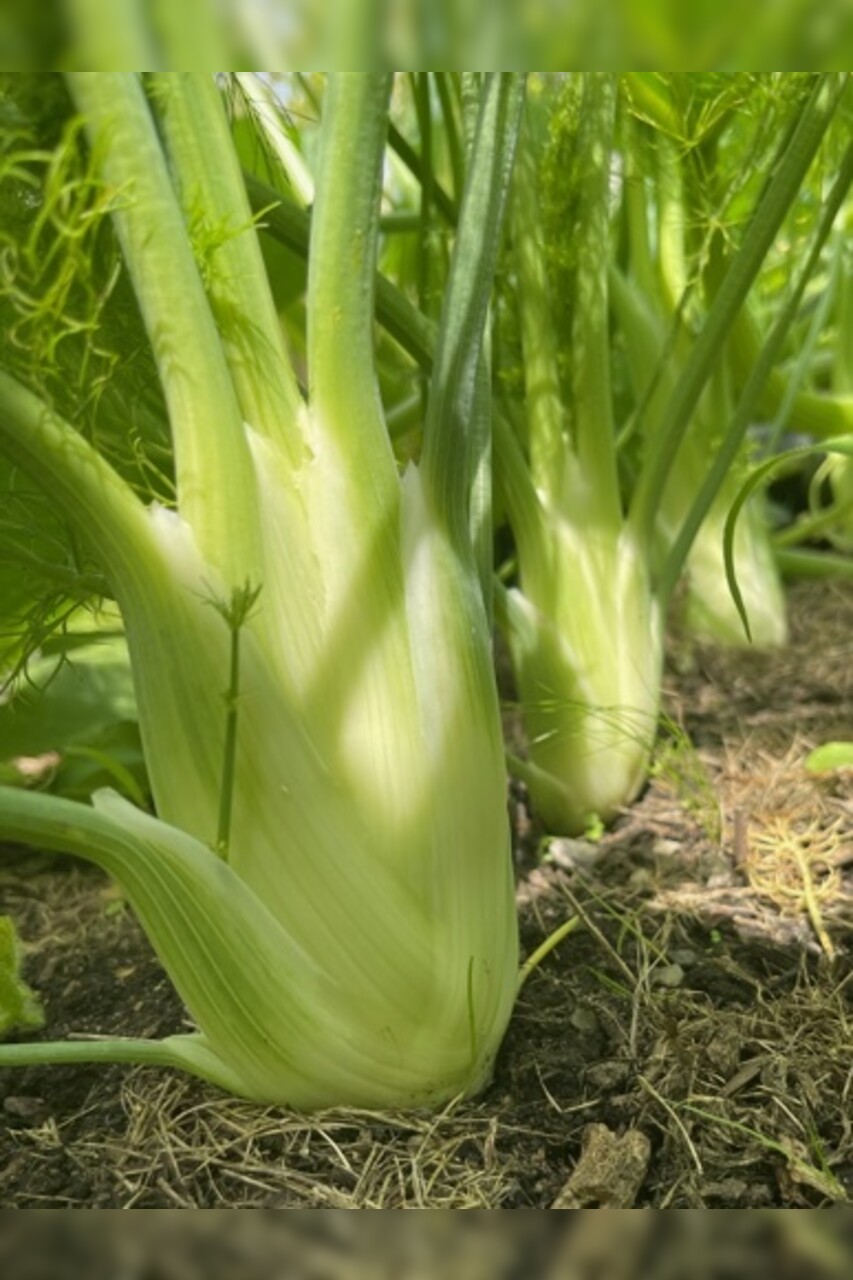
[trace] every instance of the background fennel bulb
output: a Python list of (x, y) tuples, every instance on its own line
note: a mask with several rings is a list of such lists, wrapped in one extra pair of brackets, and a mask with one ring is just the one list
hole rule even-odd
[[(645, 224), (646, 204), (626, 146), (625, 94), (635, 77), (589, 72), (566, 81), (557, 102), (547, 80), (530, 93), (513, 194), (513, 259), (524, 403), (496, 425), (496, 475), (517, 551), (517, 582), (498, 591), (496, 614), (512, 653), (529, 746), (526, 760), (510, 760), (552, 833), (578, 834), (595, 817), (606, 821), (635, 799), (648, 773), (659, 705), (664, 618), (684, 568), (698, 578), (708, 556), (688, 560), (706, 517), (708, 537), (717, 532), (717, 582), (723, 556), (719, 503), (733, 500), (733, 465), (805, 285), (850, 182), (845, 166), (825, 200), (808, 255), (736, 400), (709, 434), (700, 406), (708, 381), (720, 380), (727, 344), (750, 289), (806, 175), (846, 87), (843, 80), (818, 79), (796, 103), (769, 180), (757, 197), (736, 251), (731, 254), (707, 308), (676, 362), (657, 330), (642, 287), (628, 286), (619, 263), (618, 212), (627, 228), (645, 233), (629, 237), (640, 279), (666, 265), (663, 209), (654, 262)], [(617, 433), (612, 380), (611, 299), (623, 333), (625, 360), (637, 398)], [(673, 90), (660, 132), (664, 134), (683, 107)], [(766, 614), (781, 602), (777, 576), (772, 574)], [(770, 618), (772, 638), (782, 640), (785, 630)], [(689, 109), (679, 127), (689, 137)], [(754, 550), (743, 536), (737, 550)]]

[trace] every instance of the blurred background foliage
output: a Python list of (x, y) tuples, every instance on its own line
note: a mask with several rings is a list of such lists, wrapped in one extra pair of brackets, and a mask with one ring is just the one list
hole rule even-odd
[[(0, 61), (6, 69), (30, 70), (69, 66), (95, 70), (170, 69), (161, 48), (181, 34), (186, 52), (177, 65), (190, 70), (249, 67), (265, 62), (283, 67), (323, 65), (330, 69), (378, 69), (386, 65), (404, 69), (414, 62), (437, 62), (441, 68), (485, 70), (488, 61), (508, 71), (537, 67), (548, 72), (583, 62), (591, 70), (666, 66), (675, 71), (739, 70), (763, 64), (778, 70), (844, 69), (853, 47), (853, 7), (848, 0), (756, 0), (744, 22), (744, 7), (733, 0), (699, 0), (687, 6), (676, 0), (610, 0), (606, 3), (531, 0), (523, 6), (492, 0), (270, 0), (173, 0), (43, 0), (38, 4), (4, 0), (0, 10)], [(97, 52), (97, 60), (80, 63), (80, 45)]]

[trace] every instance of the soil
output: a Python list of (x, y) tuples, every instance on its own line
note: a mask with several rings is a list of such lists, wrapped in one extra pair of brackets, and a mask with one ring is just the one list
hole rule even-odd
[[(780, 653), (722, 652), (673, 641), (668, 658), (665, 732), (651, 783), (639, 801), (600, 839), (546, 841), (530, 815), (522, 787), (511, 787), (522, 945), (527, 956), (571, 916), (578, 923), (532, 972), (522, 991), (489, 1091), (475, 1101), (455, 1103), (439, 1114), (332, 1111), (310, 1117), (236, 1101), (190, 1078), (152, 1068), (52, 1067), (0, 1071), (0, 1206), (57, 1208), (290, 1207), (306, 1208), (815, 1207), (853, 1200), (853, 988), (850, 963), (853, 916), (853, 777), (808, 775), (802, 761), (812, 745), (853, 735), (853, 589), (823, 584), (791, 591), (792, 643)], [(45, 1004), (49, 1039), (96, 1034), (161, 1036), (186, 1027), (184, 1013), (141, 931), (113, 886), (95, 870), (70, 860), (12, 851), (1, 862), (0, 911), (13, 915), (26, 946), (26, 976)]]

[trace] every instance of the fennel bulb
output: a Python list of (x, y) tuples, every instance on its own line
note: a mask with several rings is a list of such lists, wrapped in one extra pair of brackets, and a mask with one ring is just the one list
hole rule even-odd
[(76, 73), (68, 79), (107, 190), (116, 193), (114, 220), (158, 367), (175, 451), (176, 510), (142, 502), (98, 452), (20, 381), (0, 373), (0, 445), (50, 491), (99, 559), (123, 616), (156, 818), (106, 791), (87, 806), (31, 794), (0, 791), (0, 834), (85, 856), (118, 878), (199, 1030), (159, 1042), (105, 1040), (2, 1046), (0, 1066), (32, 1061), (139, 1061), (180, 1066), (244, 1097), (302, 1108), (436, 1104), (485, 1084), (513, 1004), (517, 979), (517, 943), (500, 723), (482, 578), (470, 532), (471, 480), (479, 462), (472, 400), (523, 81), (512, 74), (488, 73), (482, 84), (430, 398), (423, 459), (400, 478), (382, 418), (373, 363), (374, 266), (390, 76), (358, 72), (329, 76), (313, 217), (307, 306), (309, 389), (303, 399), (284, 347), (219, 94), (211, 74), (165, 73), (154, 76), (149, 99), (135, 73)]
[(532, 574), (532, 586), (521, 560), (521, 590), (511, 589), (506, 597), (506, 628), (527, 726), (529, 763), (512, 762), (527, 784), (537, 811), (550, 831), (582, 832), (595, 819), (608, 823), (637, 796), (646, 779), (657, 730), (662, 663), (663, 617), (650, 587), (646, 565), (626, 528), (612, 536), (590, 537), (565, 520), (551, 521), (551, 570), (543, 584), (539, 574)]

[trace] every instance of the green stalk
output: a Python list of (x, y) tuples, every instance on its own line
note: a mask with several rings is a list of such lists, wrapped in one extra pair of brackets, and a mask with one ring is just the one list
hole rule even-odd
[(658, 162), (657, 185), (660, 282), (663, 286), (670, 310), (674, 312), (679, 310), (689, 285), (685, 248), (685, 217), (681, 165), (672, 143), (664, 136), (658, 140)]
[(836, 319), (837, 325), (836, 348), (832, 377), (833, 389), (836, 393), (848, 396), (853, 395), (853, 257), (850, 246), (850, 237), (853, 230), (853, 216), (848, 212), (839, 247), (840, 266), (836, 302)]
[(298, 425), (302, 401), (285, 347), (239, 166), (220, 94), (210, 73), (166, 73), (153, 77), (153, 89), (184, 214), (196, 240), (209, 238), (206, 265), (208, 294), (244, 419), (261, 434), (284, 442), (293, 461), (299, 461), (305, 452)]
[[(388, 279), (376, 274), (376, 312), (378, 320), (427, 375), (432, 373), (435, 360), (436, 330)], [(277, 199), (275, 191), (247, 173), (245, 179), (252, 206), (256, 211), (265, 210), (264, 227), (272, 237), (303, 257), (307, 255), (311, 226), (309, 217), (287, 201), (270, 207)], [(518, 483), (524, 480), (525, 496), (519, 500), (514, 521), (517, 536), (521, 536), (522, 523), (531, 530), (531, 537), (541, 535), (534, 511), (536, 495), (529, 481), (526, 462), (509, 465), (505, 468), (514, 495), (519, 492)], [(478, 558), (481, 580), (485, 572), (485, 497), (477, 512), (476, 492), (471, 507), (472, 542), (480, 547)], [(497, 446), (504, 454), (511, 448), (521, 458), (509, 427), (503, 423), (502, 443)], [(474, 486), (484, 496), (488, 490), (483, 467), (479, 467)], [(456, 448), (461, 447), (466, 435), (470, 436), (472, 423), (469, 418), (463, 432), (456, 437)], [(482, 220), (478, 214), (471, 219), (476, 235), (482, 240)], [(473, 417), (482, 421), (485, 410), (475, 410)], [(481, 385), (484, 378), (478, 373), (475, 380)], [(449, 438), (454, 439), (451, 419)], [(531, 512), (530, 519), (525, 519), (524, 511)], [(533, 558), (541, 562), (541, 555)]]
[(579, 469), (580, 495), (590, 493), (589, 503), (584, 503), (585, 519), (603, 528), (618, 529), (622, 518), (612, 416), (608, 290), (610, 163), (616, 107), (616, 78), (608, 73), (592, 72), (585, 75), (579, 146), (583, 168), (577, 231), (577, 262), (572, 331), (573, 346), (572, 361), (573, 426)]
[(260, 588), (252, 588), (248, 583), (242, 588), (234, 589), (230, 602), (215, 602), (215, 606), (228, 627), (230, 635), (229, 685), (225, 694), (226, 714), (225, 736), (216, 847), (220, 856), (227, 860), (229, 850), (237, 752), (237, 730), (240, 690), (240, 633), (248, 619), (260, 593)]
[[(437, 331), (388, 279), (376, 274), (376, 312), (378, 320), (427, 375), (433, 373)], [(275, 203), (277, 197), (273, 189), (246, 173), (244, 177), (252, 206), (257, 211), (265, 210), (263, 227), (273, 238), (301, 256), (307, 256), (312, 222), (303, 211), (286, 202)], [(515, 507), (513, 522), (517, 537), (524, 538), (524, 530), (541, 542), (541, 530), (538, 517), (538, 500), (529, 479), (527, 468), (507, 423), (499, 416), (496, 423), (498, 452), (515, 460), (501, 468)], [(483, 518), (478, 519), (472, 503), (473, 531), (472, 538), (475, 544), (484, 542)], [(543, 563), (544, 552), (540, 550), (532, 559), (532, 563)], [(473, 227), (483, 227), (478, 215), (473, 218)], [(484, 570), (482, 553), (479, 557), (481, 577)], [(464, 435), (459, 435), (455, 447), (461, 447)], [(481, 474), (480, 488), (486, 487)], [(470, 432), (470, 420), (466, 429)], [(448, 434), (453, 439), (452, 429)]]
[[(418, 309), (425, 315), (434, 316), (434, 306), (431, 294), (433, 248), (431, 239), (434, 179), (433, 158), (433, 134), (429, 74), (425, 72), (413, 72), (411, 78), (420, 138), (420, 155), (421, 173), (419, 219), (417, 246), (416, 290)], [(426, 378), (421, 377), (422, 408), (425, 416), (428, 400), (428, 386)]]
[(114, 219), (159, 370), (168, 409), (174, 445), (179, 509), (191, 526), (203, 555), (234, 584), (252, 569), (254, 534), (254, 486), (240, 409), (157, 134), (138, 76), (126, 74), (74, 73), (67, 78), (77, 106), (86, 119), (92, 145), (100, 159), (102, 177), (116, 193)]
[(678, 536), (667, 555), (657, 585), (659, 597), (665, 604), (671, 595), (697, 532), (728, 474), (754, 415), (766, 379), (781, 353), (788, 330), (796, 315), (807, 284), (819, 260), (821, 252), (853, 179), (853, 143), (845, 154), (835, 182), (822, 210), (807, 258), (785, 303), (779, 312), (762, 348), (758, 359), (742, 392), (725, 438), (684, 521)]
[[(388, 128), (388, 142), (394, 152), (417, 181), (422, 184), (425, 178), (420, 158), (417, 152), (392, 122)], [(450, 227), (456, 225), (458, 214), (457, 207), (440, 183), (433, 181), (433, 195), (436, 208)]]
[[(622, 148), (625, 166), (625, 210), (631, 274), (645, 296), (650, 298), (656, 296), (657, 275), (651, 251), (648, 203), (646, 195), (643, 168), (639, 153), (645, 141), (637, 124), (626, 111), (621, 121), (622, 133)], [(660, 139), (655, 138), (656, 146), (662, 145)]]
[(230, 662), (229, 685), (225, 695), (226, 707), (225, 739), (216, 846), (217, 853), (227, 861), (229, 848), (236, 758), (240, 660), (240, 627), (231, 625), (230, 630)]
[(362, 506), (370, 494), (372, 517), (378, 521), (395, 506), (399, 492), (396, 466), (386, 431), (375, 377), (373, 331), (375, 259), (382, 160), (391, 77), (385, 74), (345, 73), (331, 74), (326, 94), (316, 200), (311, 225), (307, 314), (309, 398), (317, 429), (346, 456), (350, 485)]
[(848, 82), (846, 76), (839, 82), (834, 75), (819, 76), (785, 153), (781, 158), (716, 295), (701, 332), (693, 346), (664, 415), (661, 427), (635, 490), (629, 517), (643, 545), (651, 546), (656, 516), (674, 457), (687, 430), (696, 404), (768, 251), (804, 179)]
[[(432, 369), (436, 335), (435, 328), (386, 277), (377, 274), (375, 284), (377, 317), (389, 333), (426, 373)], [(275, 240), (303, 258), (308, 258), (312, 220), (306, 212), (282, 199), (274, 189), (252, 175), (245, 172), (243, 176), (252, 209), (256, 214), (263, 213), (262, 229)]]
[[(826, 439), (853, 430), (853, 396), (821, 393), (795, 388), (790, 397), (791, 377), (778, 369), (773, 369), (767, 379), (758, 406), (760, 412), (769, 419), (781, 414), (783, 410), (795, 419), (799, 428), (820, 439)], [(737, 374), (745, 381), (755, 363), (760, 347), (759, 329), (753, 318), (745, 308), (733, 326), (730, 347), (732, 358)]]
[(474, 138), (470, 149), (468, 174), (443, 306), (425, 427), (421, 471), (436, 514), (446, 521), (457, 553), (466, 558), (471, 554), (469, 517), (472, 484), (489, 444), (489, 415), (476, 391), (482, 371), (482, 345), (524, 93), (524, 77), (516, 74), (491, 72), (486, 74)]
[(468, 156), (473, 140), (476, 123), (481, 92), (481, 83), (484, 72), (461, 72), (460, 94), (465, 142), (466, 157)]
[(615, 266), (611, 266), (609, 274), (609, 297), (612, 311), (625, 337), (627, 358), (636, 401), (632, 414), (617, 436), (617, 453), (640, 430), (648, 437), (653, 438), (675, 380), (673, 367), (677, 358), (671, 339), (665, 336), (663, 322), (653, 305), (654, 294), (648, 295), (637, 285), (632, 268), (630, 278)]
[[(532, 480), (527, 463), (508, 417), (508, 406), (500, 405), (493, 419), (494, 449), (498, 464), (495, 469), (495, 487), (499, 503), (506, 510), (521, 561), (527, 566), (528, 577), (532, 574), (548, 574), (550, 567), (550, 542), (546, 532), (547, 518)], [(531, 595), (536, 589), (531, 585)]]
[(471, 408), (472, 433), (480, 439), (480, 447), (472, 476), (469, 500), (469, 534), (490, 632), (493, 620), (494, 525), (493, 500), (493, 460), (491, 404), (491, 355), (489, 335), (487, 331), (483, 336), (483, 342)]
[(849, 578), (853, 577), (853, 558), (829, 552), (797, 549), (782, 549), (775, 554), (780, 569), (787, 577), (796, 578), (822, 579)]
[(835, 503), (813, 515), (804, 515), (788, 526), (778, 531), (773, 538), (774, 551), (778, 552), (815, 538), (833, 529), (840, 520), (850, 516), (853, 511), (853, 495)]
[(4, 1044), (0, 1048), (0, 1065), (3, 1069), (26, 1066), (98, 1064), (127, 1064), (187, 1070), (189, 1065), (185, 1054), (180, 1051), (180, 1037), (175, 1037), (175, 1045), (168, 1041), (122, 1038)]
[[(431, 374), (435, 363), (436, 330), (387, 278), (376, 275), (376, 311), (378, 320), (426, 374)], [(543, 563), (544, 551), (541, 546), (542, 533), (539, 521), (539, 504), (535, 490), (530, 482), (527, 465), (514, 438), (512, 429), (500, 413), (495, 421), (497, 451), (508, 461), (501, 469), (507, 500), (513, 507), (513, 524), (517, 537), (525, 538), (525, 529), (531, 539), (537, 538), (541, 549), (531, 556), (531, 563)], [(270, 208), (276, 199), (276, 192), (247, 173), (244, 177), (252, 206), (256, 211), (265, 210), (264, 227), (272, 237), (301, 256), (307, 256), (311, 225), (309, 217), (301, 210), (284, 201)]]
[(465, 166), (463, 146), (452, 91), (451, 72), (432, 72), (437, 89), (448, 148), (453, 184), (454, 199), (458, 203), (461, 199), (464, 183), (464, 170)]
[(544, 237), (538, 197), (538, 165), (528, 117), (522, 128), (516, 163), (511, 205), (512, 231), (518, 274), (518, 300), (524, 367), (530, 469), (536, 489), (546, 503), (553, 506), (558, 500), (568, 458), (564, 434), (565, 412), (561, 395), (557, 340), (549, 293), (547, 266), (543, 249)]
[(419, 309), (428, 315), (430, 311), (431, 249), (430, 240), (435, 177), (434, 172), (432, 111), (429, 77), (429, 72), (414, 72), (412, 76), (412, 87), (420, 138), (420, 158), (421, 172), (419, 217), (420, 221), (420, 234), (418, 246), (417, 289)]
[(583, 923), (582, 919), (578, 914), (569, 918), (549, 935), (544, 940), (527, 959), (519, 970), (518, 981), (519, 992), (531, 975), (541, 964), (553, 950)]
[[(321, 588), (306, 598), (307, 609), (323, 618), (316, 642), (321, 660), (311, 662), (312, 678), (299, 692), (300, 701), (333, 737), (361, 706), (386, 726), (380, 734), (357, 757), (352, 769), (372, 773), (375, 785), (390, 761), (410, 760), (416, 734), (414, 717), (401, 712), (414, 698), (405, 605), (405, 585), (401, 555), (401, 486), (381, 404), (374, 363), (375, 263), (387, 105), (391, 79), (385, 74), (339, 73), (330, 76), (325, 97), (316, 200), (312, 220), (308, 278), (307, 329), (309, 391), (308, 440), (313, 455), (299, 492), (308, 514), (313, 562), (307, 562), (306, 581), (319, 572)], [(389, 807), (406, 805), (405, 790), (392, 768), (397, 794), (385, 797)], [(282, 581), (272, 600), (283, 599), (288, 583)], [(354, 681), (353, 670), (361, 670), (363, 679)]]

